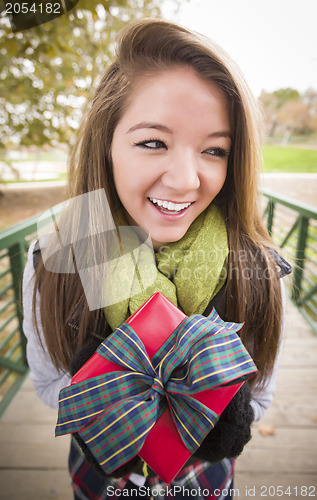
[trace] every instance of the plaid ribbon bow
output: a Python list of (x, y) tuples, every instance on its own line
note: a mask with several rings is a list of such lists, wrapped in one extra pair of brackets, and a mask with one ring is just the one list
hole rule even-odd
[(195, 315), (185, 318), (153, 357), (149, 359), (143, 343), (129, 324), (124, 323), (119, 327), (98, 347), (97, 352), (105, 358), (117, 364), (121, 370), (94, 377), (61, 390), (59, 401), (59, 414), (56, 430), (56, 436), (80, 431), (80, 436), (88, 446), (106, 473), (110, 473), (138, 454), (149, 432), (165, 409), (169, 408), (178, 431), (186, 447), (193, 453), (218, 420), (219, 416), (200, 402), (195, 399), (195, 394), (205, 390), (240, 382), (248, 378), (257, 371), (256, 367), (237, 334), (242, 325), (222, 321), (214, 309), (207, 318), (200, 315)]

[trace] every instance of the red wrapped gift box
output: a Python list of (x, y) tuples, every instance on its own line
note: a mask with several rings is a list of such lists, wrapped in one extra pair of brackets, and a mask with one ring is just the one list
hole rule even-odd
[[(179, 435), (169, 410), (166, 409), (149, 433), (139, 454), (139, 455), (157, 475), (167, 483), (171, 482), (182, 468), (191, 455)], [(150, 358), (156, 353), (186, 316), (158, 291), (137, 311), (127, 320), (142, 341)], [(195, 398), (220, 415), (244, 382), (240, 382), (229, 386), (203, 391), (195, 394)], [(96, 352), (72, 378), (71, 385), (96, 376), (118, 370), (126, 371), (112, 362), (105, 359)]]

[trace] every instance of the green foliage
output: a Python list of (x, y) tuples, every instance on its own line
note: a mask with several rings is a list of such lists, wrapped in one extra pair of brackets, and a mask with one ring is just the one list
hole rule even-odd
[(296, 89), (290, 88), (283, 88), (273, 92), (273, 95), (276, 96), (277, 100), (277, 108), (281, 107), (284, 103), (291, 100), (295, 100), (295, 101), (300, 99), (300, 94)]
[(291, 147), (284, 147), (280, 146), (266, 145), (262, 151), (264, 162), (264, 172), (280, 172), (291, 173), (300, 172), (317, 173), (317, 149), (310, 149)]
[[(69, 144), (80, 121), (84, 104), (92, 94), (98, 82), (98, 78), (114, 57), (114, 42), (118, 31), (128, 22), (136, 18), (148, 16), (156, 17), (160, 15), (160, 0), (106, 0), (101, 3), (95, 0), (82, 0), (70, 12), (52, 21), (21, 32), (13, 33), (7, 17), (0, 18), (0, 51), (2, 63), (0, 71), (0, 134), (0, 149), (7, 148), (17, 145), (54, 145), (58, 143)], [(175, 0), (176, 7), (179, 0)]]
[(284, 144), (288, 143), (294, 135), (301, 135), (303, 138), (317, 133), (317, 91), (312, 88), (308, 89), (306, 92), (300, 93), (295, 89), (291, 88), (283, 88), (270, 93), (263, 91), (259, 97), (264, 113), (264, 120), (267, 136), (271, 138), (282, 136)]

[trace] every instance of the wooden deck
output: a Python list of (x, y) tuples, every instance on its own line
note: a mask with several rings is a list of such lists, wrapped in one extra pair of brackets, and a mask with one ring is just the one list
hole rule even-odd
[[(317, 497), (317, 338), (290, 301), (287, 306), (285, 342), (282, 354), (274, 404), (267, 412), (260, 424), (255, 424), (253, 430), (253, 438), (237, 461), (235, 487), (236, 491), (235, 498), (302, 498)], [(38, 400), (32, 387), (30, 380), (27, 380), (0, 421), (0, 500), (69, 500), (73, 498), (69, 483), (67, 464), (68, 437), (54, 438), (54, 428), (56, 421), (56, 412), (48, 408)], [(263, 436), (260, 431), (274, 431), (274, 434)]]

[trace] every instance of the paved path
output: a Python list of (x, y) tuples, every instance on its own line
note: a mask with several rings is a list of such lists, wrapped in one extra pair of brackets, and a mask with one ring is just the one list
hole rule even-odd
[(315, 206), (317, 206), (317, 174), (304, 174), (291, 173), (287, 174), (274, 173), (270, 174), (265, 174), (261, 176), (261, 187), (268, 189), (278, 194), (283, 195), (303, 203)]
[[(3, 192), (0, 191), (0, 230), (46, 210), (51, 207), (63, 201), (65, 194), (66, 181), (49, 181), (45, 182), (37, 182), (8, 184), (3, 188)], [(274, 192), (313, 206), (317, 206), (317, 174), (264, 174), (261, 179), (260, 186)]]
[[(253, 438), (237, 461), (235, 486), (236, 490), (235, 498), (243, 499), (256, 498), (304, 498), (317, 495), (317, 400), (316, 396), (317, 384), (317, 338), (294, 306), (289, 301), (287, 306), (285, 342), (278, 377), (275, 401), (260, 424), (255, 424), (253, 430)], [(67, 453), (69, 442), (68, 436), (54, 439), (54, 429), (56, 421), (56, 412), (46, 407), (36, 396), (28, 378), (0, 421), (0, 500), (71, 500), (72, 496), (67, 470)], [(267, 430), (274, 433), (265, 437), (259, 431)]]
[[(260, 186), (262, 187), (306, 203), (314, 205), (317, 205), (317, 173), (266, 173), (261, 175)], [(37, 189), (46, 189), (54, 187), (62, 187), (66, 185), (66, 181), (47, 181), (43, 182), (37, 181), (39, 182), (17, 183), (7, 184), (4, 188), (8, 191), (15, 191), (20, 192), (24, 190)]]
[[(253, 439), (246, 447), (242, 455), (237, 462), (236, 487), (240, 489), (240, 498), (250, 498), (245, 495), (245, 487), (255, 487), (256, 494), (255, 498), (259, 499), (265, 497), (289, 499), (294, 497), (303, 498), (310, 495), (305, 495), (305, 486), (312, 486), (313, 496), (317, 496), (317, 365), (317, 336), (313, 334), (312, 330), (292, 303), (288, 299), (286, 314), (285, 338), (282, 352), (274, 402), (260, 423), (254, 426)], [(260, 433), (261, 429), (270, 431), (271, 426), (275, 434), (264, 436)], [(276, 486), (282, 486), (281, 491), (285, 492), (283, 496), (276, 495)], [(288, 486), (292, 495), (285, 494)], [(271, 493), (266, 489), (271, 487)], [(303, 486), (302, 495), (300, 490)]]

